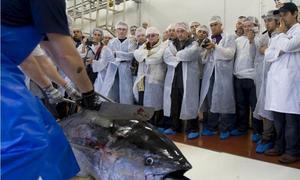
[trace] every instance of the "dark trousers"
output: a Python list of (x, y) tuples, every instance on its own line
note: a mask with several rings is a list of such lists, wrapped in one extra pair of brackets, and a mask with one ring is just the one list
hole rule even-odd
[(171, 98), (171, 117), (164, 117), (165, 125), (165, 127), (170, 128), (178, 132), (182, 132), (183, 128), (183, 121), (186, 122), (186, 128), (185, 130), (187, 133), (192, 132), (198, 132), (199, 130), (199, 124), (198, 119), (182, 120), (180, 118), (181, 108), (184, 90), (183, 91), (183, 88), (174, 87), (173, 85), (172, 89)]
[(274, 121), (271, 121), (267, 119), (263, 118), (263, 125), (262, 140), (265, 141), (270, 142), (274, 142), (275, 140), (276, 134), (275, 132)]
[(275, 144), (275, 149), (279, 150), (280, 152), (285, 153), (291, 155), (300, 155), (300, 115), (293, 114), (289, 114), (274, 112), (274, 121), (275, 129), (277, 134)]
[[(179, 118), (179, 122), (181, 126), (180, 129), (177, 130), (177, 132), (181, 132), (183, 130), (183, 126), (184, 122), (186, 122), (186, 126), (185, 131), (186, 133), (195, 132), (199, 132), (199, 122), (197, 118), (196, 119), (184, 120), (180, 120)], [(166, 128), (171, 128), (175, 130), (173, 123), (173, 119), (170, 117), (164, 116), (163, 124), (161, 124), (158, 126), (164, 128), (168, 129)]]
[(163, 110), (157, 110), (159, 111), (155, 111), (151, 119), (150, 118), (150, 123), (155, 126), (158, 127), (162, 127), (164, 124), (163, 114)]
[(249, 126), (249, 119), (251, 116), (252, 123), (253, 133), (256, 133), (261, 134), (263, 129), (263, 122), (253, 117), (253, 112), (257, 103), (256, 90), (254, 82), (252, 79), (239, 79), (235, 77), (234, 82), (236, 105), (237, 118), (236, 121), (236, 128), (241, 131), (247, 131)]
[[(224, 113), (213, 113), (209, 111), (210, 112), (206, 112), (203, 114), (204, 118), (203, 125), (204, 129), (207, 129), (213, 131), (217, 131), (218, 129), (223, 132), (232, 130), (234, 121), (234, 114)], [(207, 103), (208, 109), (211, 109), (212, 105), (212, 96), (214, 81), (214, 71), (211, 77), (209, 89), (205, 100), (205, 103)]]
[(182, 121), (180, 119), (180, 115), (182, 102), (183, 96), (184, 91), (183, 88), (174, 87), (173, 85), (171, 95), (171, 117), (170, 117), (172, 121), (172, 129), (174, 129), (176, 131), (181, 132), (183, 128), (182, 123)]
[(205, 117), (203, 123), (204, 129), (207, 129), (211, 131), (217, 131), (218, 129), (222, 132), (230, 131), (233, 129), (234, 115), (235, 114), (231, 114), (217, 113), (208, 112), (207, 115), (207, 120)]
[(144, 91), (139, 91), (138, 94), (139, 98), (138, 96), (139, 99), (137, 103), (139, 105), (143, 106), (144, 96)]
[(185, 119), (186, 125), (185, 133), (186, 131), (186, 133), (195, 132), (199, 132), (199, 122), (197, 117), (196, 119), (186, 120)]

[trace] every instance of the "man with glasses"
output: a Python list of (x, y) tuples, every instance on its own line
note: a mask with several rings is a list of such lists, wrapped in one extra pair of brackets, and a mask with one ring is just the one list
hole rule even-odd
[(195, 40), (197, 40), (197, 35), (196, 30), (200, 25), (200, 23), (195, 21), (194, 21), (190, 23), (191, 35), (191, 37)]
[(219, 136), (221, 140), (229, 139), (229, 131), (233, 128), (235, 108), (233, 81), (233, 64), (236, 46), (235, 41), (235, 36), (224, 33), (221, 17), (219, 16), (213, 16), (210, 20), (210, 27), (212, 35), (210, 36), (210, 40), (202, 44), (202, 46), (206, 51), (203, 55), (203, 60), (204, 66), (200, 100), (200, 112), (207, 113), (207, 118), (204, 118), (202, 136), (212, 136), (216, 134), (219, 129), (220, 134)]
[(109, 52), (102, 58), (109, 62), (107, 71), (101, 91), (102, 95), (109, 97), (115, 101), (124, 104), (133, 104), (133, 93), (132, 89), (133, 85), (133, 79), (131, 69), (131, 63), (133, 59), (133, 51), (135, 50), (136, 44), (135, 44), (127, 38), (128, 29), (128, 25), (124, 22), (119, 22), (116, 26), (117, 37), (111, 40), (108, 44), (108, 48)]

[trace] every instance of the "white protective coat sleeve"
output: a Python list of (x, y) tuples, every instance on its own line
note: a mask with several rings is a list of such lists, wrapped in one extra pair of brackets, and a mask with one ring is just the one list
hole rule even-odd
[(129, 52), (119, 51), (115, 51), (116, 57), (116, 61), (132, 61), (133, 57), (133, 54), (136, 48), (136, 46), (133, 42), (129, 42), (128, 51)]
[(291, 37), (287, 35), (282, 33), (283, 34), (279, 34), (280, 38), (281, 39), (285, 39), (287, 40), (287, 44), (284, 46), (280, 46), (282, 51), (285, 52), (299, 52), (300, 50), (300, 31), (296, 32), (294, 36)]
[(81, 58), (84, 58), (86, 56), (86, 52), (84, 53), (82, 53), (82, 50), (83, 46), (82, 48), (83, 44), (80, 44), (77, 48), (77, 50)]
[(257, 50), (256, 47), (256, 46), (255, 42), (254, 42), (250, 44), (249, 50), (249, 54), (251, 57), (251, 59), (255, 59)]
[(214, 52), (215, 50), (215, 59), (222, 60), (232, 60), (234, 57), (236, 49), (236, 45), (234, 36), (227, 36), (226, 43), (225, 41), (226, 46), (225, 47), (219, 46), (221, 45), (216, 45)]
[(135, 50), (133, 56), (134, 54), (135, 59), (139, 62), (143, 62), (147, 57), (148, 52), (145, 48), (144, 50), (144, 46), (141, 46), (139, 49)]
[(166, 46), (163, 44), (160, 46), (156, 48), (161, 48), (156, 53), (152, 55), (145, 59), (147, 60), (145, 61), (147, 65), (155, 64), (159, 64), (163, 62), (163, 57), (162, 59)]
[(133, 53), (131, 52), (116, 51), (115, 54), (116, 52), (116, 61), (131, 61), (133, 57)]
[(195, 55), (195, 53), (199, 53), (199, 46), (197, 42), (195, 41), (191, 44), (193, 45), (189, 48), (186, 48), (182, 50), (178, 51), (178, 54), (177, 52), (176, 56), (178, 59), (178, 61), (191, 61), (195, 59), (191, 57), (194, 57)]
[(273, 62), (277, 60), (280, 55), (281, 50), (279, 49), (282, 47), (286, 47), (284, 46), (288, 43), (288, 39), (286, 38), (281, 38), (284, 36), (288, 36), (284, 34), (279, 34), (279, 35), (271, 39), (270, 42), (269, 47), (266, 49), (265, 54), (265, 60), (268, 62)]
[(164, 54), (163, 55), (164, 62), (168, 65), (175, 67), (178, 65), (179, 61), (177, 59), (176, 55), (177, 51), (173, 45), (169, 45), (165, 50)]
[(107, 67), (108, 63), (109, 62), (114, 60), (113, 54), (111, 50), (109, 48), (105, 47), (103, 47), (101, 54), (101, 58), (98, 60), (93, 60), (92, 66), (93, 72), (100, 72)]

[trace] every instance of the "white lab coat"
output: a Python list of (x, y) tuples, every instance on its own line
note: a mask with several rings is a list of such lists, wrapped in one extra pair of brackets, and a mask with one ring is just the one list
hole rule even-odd
[[(133, 58), (133, 53), (136, 45), (132, 43), (128, 38), (122, 42), (118, 38), (114, 38), (108, 43), (107, 50), (112, 52), (106, 52), (111, 55), (104, 61), (109, 61), (106, 73), (101, 90), (101, 94), (110, 98), (120, 103), (125, 104), (133, 104), (133, 93), (132, 89), (133, 85), (133, 79), (131, 71), (131, 62)], [(118, 71), (118, 78), (116, 76)]]
[(99, 93), (101, 93), (101, 89), (103, 85), (104, 80), (106, 73), (109, 62), (113, 61), (114, 59), (114, 55), (113, 57), (112, 51), (109, 50), (107, 46), (104, 46), (102, 49), (100, 56), (98, 60), (93, 60), (92, 66), (93, 72), (98, 72), (97, 77), (94, 83), (94, 90)]
[(267, 82), (266, 92), (265, 109), (267, 110), (284, 113), (296, 114), (300, 114), (300, 24), (297, 23), (288, 30), (286, 34), (282, 33), (275, 37), (271, 39), (270, 47), (267, 50), (265, 55), (266, 57), (266, 61), (272, 63), (270, 69), (268, 73)]
[(194, 119), (197, 117), (197, 113), (199, 104), (199, 85), (200, 81), (199, 60), (200, 56), (198, 43), (195, 41), (191, 44), (183, 49), (177, 52), (176, 48), (170, 40), (164, 54), (164, 61), (167, 65), (167, 72), (165, 80), (164, 89), (164, 103), (163, 101), (164, 115), (169, 117), (171, 113), (171, 97), (172, 85), (174, 77), (175, 69), (180, 62), (182, 62), (183, 84), (184, 92), (182, 102), (180, 115), (180, 119), (185, 120)]
[[(257, 74), (256, 73), (257, 78), (261, 77), (261, 79), (260, 80), (256, 80), (256, 87), (258, 92), (257, 97), (257, 103), (254, 110), (253, 115), (256, 119), (260, 119), (265, 118), (269, 120), (274, 120), (273, 113), (270, 111), (265, 110), (264, 106), (265, 106), (266, 86), (267, 74), (269, 70), (271, 63), (266, 61), (265, 57), (263, 54), (262, 66), (262, 70), (263, 71), (259, 72), (260, 69), (259, 68), (256, 70)], [(263, 37), (260, 42), (262, 44), (257, 44), (257, 48), (261, 47), (263, 44), (264, 46), (267, 41), (267, 45), (268, 47), (270, 43), (269, 42), (270, 39), (267, 33), (266, 32), (266, 36)], [(272, 37), (276, 36), (276, 33), (274, 33), (273, 32)], [(258, 65), (259, 67), (259, 63), (258, 61)], [(258, 82), (261, 81), (261, 83)]]
[(143, 44), (139, 49), (135, 50), (134, 54), (135, 58), (139, 63), (138, 72), (133, 88), (134, 97), (138, 102), (138, 90), (137, 86), (140, 81), (145, 77), (144, 103), (143, 105), (147, 107), (153, 107), (157, 111), (163, 109), (163, 90), (164, 82), (166, 71), (166, 66), (163, 61), (163, 54), (166, 48), (166, 44), (159, 42), (149, 51), (146, 48), (146, 44)]
[(77, 47), (77, 51), (78, 51), (81, 57), (82, 58), (86, 58), (84, 57), (90, 58), (94, 58), (95, 55), (97, 50), (100, 45), (100, 43), (99, 43), (96, 45), (92, 44), (90, 47), (86, 47), (85, 53), (82, 53), (82, 50), (83, 44), (81, 44)]
[(269, 42), (269, 37), (268, 33), (267, 33), (260, 35), (256, 38), (255, 39), (256, 53), (254, 61), (255, 76), (254, 81), (256, 89), (256, 97), (259, 97), (259, 95), (263, 79), (264, 74), (263, 69), (264, 59), (264, 55), (259, 52), (260, 47), (265, 46), (267, 46)]
[[(234, 57), (236, 48), (235, 37), (232, 35), (228, 35), (224, 33), (222, 35), (222, 39), (219, 43), (214, 50), (205, 57), (203, 57), (203, 63), (205, 63), (204, 67), (202, 83), (200, 100), (199, 107), (199, 112), (207, 112), (209, 111), (215, 113), (235, 113), (235, 101), (233, 81), (233, 69)], [(214, 70), (214, 76), (215, 76), (213, 88), (212, 93), (212, 104), (209, 110), (205, 101), (209, 88), (210, 84), (210, 80)]]
[(236, 42), (236, 55), (234, 65), (234, 75), (239, 79), (251, 79), (255, 80), (255, 76), (254, 61), (256, 53), (256, 50), (255, 43), (250, 44), (248, 38), (245, 36), (241, 36), (235, 40)]

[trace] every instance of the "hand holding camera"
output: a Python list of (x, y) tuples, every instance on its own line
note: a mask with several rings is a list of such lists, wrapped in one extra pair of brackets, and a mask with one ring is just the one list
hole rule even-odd
[(207, 47), (211, 41), (207, 38), (206, 38), (202, 41), (201, 46), (203, 48), (207, 48)]
[(211, 49), (215, 48), (215, 43), (211, 41), (207, 38), (203, 40), (201, 47), (207, 49), (207, 50), (211, 50)]

